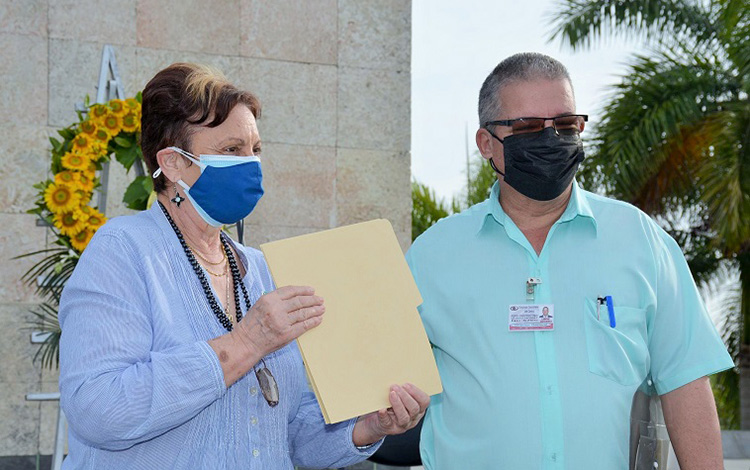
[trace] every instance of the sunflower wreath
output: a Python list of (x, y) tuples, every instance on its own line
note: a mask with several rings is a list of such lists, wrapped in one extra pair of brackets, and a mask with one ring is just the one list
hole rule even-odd
[[(28, 213), (36, 214), (48, 225), (54, 235), (51, 248), (20, 255), (19, 258), (43, 254), (43, 258), (32, 266), (21, 279), (28, 285), (34, 286), (37, 294), (44, 299), (39, 311), (32, 311), (37, 318), (35, 328), (51, 333), (37, 354), (46, 366), (56, 366), (58, 357), (59, 326), (57, 322), (57, 308), (61, 291), (94, 233), (108, 220), (100, 210), (90, 204), (95, 190), (101, 185), (97, 173), (112, 156), (128, 170), (138, 161), (143, 161), (139, 144), (141, 117), (141, 96), (139, 92), (134, 98), (114, 99), (106, 103), (89, 105), (87, 98), (84, 112), (77, 112), (78, 122), (56, 132), (63, 140), (50, 137), (51, 148), (50, 178), (33, 186), (39, 191), (35, 205)], [(139, 210), (145, 209), (152, 187), (151, 179), (140, 175), (130, 185), (122, 198), (128, 208)]]

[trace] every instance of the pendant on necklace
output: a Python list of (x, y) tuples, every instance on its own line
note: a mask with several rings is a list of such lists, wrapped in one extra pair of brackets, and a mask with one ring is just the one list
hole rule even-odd
[(279, 402), (279, 393), (277, 383), (270, 371), (265, 366), (260, 369), (255, 368), (255, 374), (260, 386), (262, 394), (267, 402), (271, 407), (275, 407)]
[(225, 309), (224, 312), (226, 316), (230, 321), (230, 322), (234, 323), (234, 317), (233, 315), (229, 313), (228, 309)]

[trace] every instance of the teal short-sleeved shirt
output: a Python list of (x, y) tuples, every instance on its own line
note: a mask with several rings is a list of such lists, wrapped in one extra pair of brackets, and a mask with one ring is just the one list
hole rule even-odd
[[(416, 240), (406, 256), (424, 301), (419, 310), (431, 342), (445, 391), (432, 399), (422, 431), (421, 454), (428, 470), (476, 469), (628, 469), (630, 413), (633, 395), (649, 373), (659, 394), (667, 393), (696, 379), (734, 366), (706, 311), (679, 246), (645, 214), (633, 206), (584, 191), (574, 182), (570, 204), (550, 231), (541, 254), (537, 253), (498, 203), (499, 187), (496, 183), (488, 200), (437, 223)], [(554, 327), (552, 331), (509, 331), (510, 304), (553, 304)], [(597, 314), (597, 297), (611, 296), (617, 325), (611, 327), (606, 306)], [(532, 301), (527, 300), (526, 281), (531, 277), (541, 278)]]

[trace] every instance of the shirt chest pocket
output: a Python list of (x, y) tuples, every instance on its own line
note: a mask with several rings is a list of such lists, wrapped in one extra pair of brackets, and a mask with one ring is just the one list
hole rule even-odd
[(645, 311), (641, 309), (621, 306), (614, 306), (616, 324), (614, 328), (610, 326), (607, 305), (601, 305), (597, 315), (597, 300), (586, 298), (584, 308), (584, 321), (587, 351), (590, 372), (609, 379), (626, 386), (640, 384), (646, 377), (650, 368), (650, 359), (647, 342), (647, 335)]

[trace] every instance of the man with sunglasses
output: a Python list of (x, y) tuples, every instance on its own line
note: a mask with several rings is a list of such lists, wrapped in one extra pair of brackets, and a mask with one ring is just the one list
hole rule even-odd
[[(502, 61), (485, 80), (479, 95), (480, 127), (475, 136), (478, 148), (499, 176), (487, 200), (438, 223), (417, 239), (406, 256), (425, 302), (419, 307), (440, 370), (444, 392), (434, 397), (425, 419), (421, 439), (421, 453), (426, 469), (629, 469), (630, 410), (635, 392), (645, 383), (653, 384), (661, 397), (668, 430), (682, 469), (723, 469), (719, 423), (707, 376), (734, 365), (707, 314), (679, 246), (644, 213), (630, 205), (581, 190), (573, 177), (585, 155), (580, 136), (589, 117), (576, 112), (572, 83), (565, 67), (552, 57), (526, 52)], [(549, 312), (550, 322), (538, 320), (544, 310)]]

